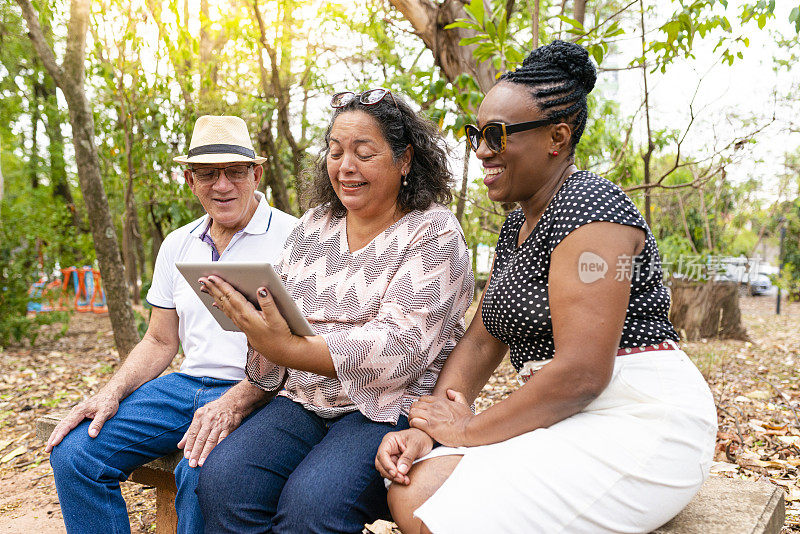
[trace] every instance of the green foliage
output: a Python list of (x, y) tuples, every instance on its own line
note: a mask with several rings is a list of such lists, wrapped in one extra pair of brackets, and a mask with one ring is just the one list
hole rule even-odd
[(134, 309), (134, 314), (136, 323), (137, 331), (140, 338), (143, 338), (147, 330), (148, 324), (148, 320), (138, 311)]
[(473, 49), (473, 54), (478, 62), (490, 61), (495, 69), (502, 72), (511, 69), (523, 61), (524, 57), (521, 46), (517, 44), (508, 29), (505, 3), (499, 3), (489, 14), (485, 13), (485, 7), (484, 0), (472, 0), (465, 6), (465, 10), (469, 18), (459, 20), (446, 26), (445, 29), (463, 28), (475, 31), (476, 35), (472, 37), (461, 38), (460, 46), (478, 45)]
[[(662, 37), (650, 43), (648, 52), (655, 54), (654, 68), (665, 72), (668, 65), (677, 58), (695, 58), (693, 48), (696, 39), (715, 37), (717, 41), (713, 51), (720, 53), (723, 62), (732, 65), (735, 60), (743, 58), (743, 50), (749, 46), (748, 32), (736, 35), (729, 17), (736, 17), (743, 26), (753, 23), (762, 31), (769, 20), (774, 18), (775, 0), (760, 0), (739, 6), (739, 11), (732, 13), (727, 0), (697, 0), (689, 1), (682, 0), (673, 2), (678, 8), (667, 21), (658, 28)], [(790, 17), (800, 32), (800, 23), (797, 19), (797, 15), (794, 11)]]
[(794, 7), (791, 11), (789, 17), (790, 22), (794, 23), (796, 31), (800, 34), (800, 7)]
[(786, 291), (790, 298), (794, 300), (800, 300), (800, 198), (796, 198), (793, 202), (787, 204), (784, 216), (775, 222), (776, 228), (782, 226), (785, 233), (783, 241), (783, 254), (781, 258), (782, 266), (781, 275), (778, 281), (779, 286)]
[(5, 152), (2, 161), (6, 183), (6, 194), (0, 207), (0, 347), (26, 339), (34, 343), (39, 327), (45, 324), (62, 323), (64, 332), (69, 320), (69, 314), (65, 312), (51, 312), (38, 314), (31, 318), (27, 317), (28, 290), (41, 274), (54, 272), (57, 259), (74, 260), (81, 256), (79, 245), (72, 236), (60, 232), (64, 227), (65, 208), (52, 198), (50, 191), (43, 187), (31, 190), (24, 185), (28, 176), (17, 159)]
[[(275, 146), (265, 170), (268, 178), (284, 176), (290, 211), (299, 212), (303, 183), (298, 172), (315, 158), (330, 114), (326, 98), (335, 91), (383, 86), (410, 99), (445, 131), (463, 143), (463, 125), (474, 122), (483, 94), (471, 73), (464, 72), (451, 82), (442, 75), (431, 52), (403, 17), (384, 0), (367, 0), (354, 9), (349, 3), (278, 0), (257, 1), (264, 22), (264, 38), (278, 61), (274, 70), (251, 4), (227, 0), (209, 4), (208, 16), (185, 11), (181, 0), (134, 2), (99, 0), (92, 4), (86, 85), (93, 105), (97, 148), (107, 196), (118, 234), (122, 236), (129, 177), (140, 232), (142, 293), (147, 290), (155, 254), (162, 236), (203, 214), (171, 158), (186, 151), (195, 117), (205, 113), (237, 114), (246, 119), (258, 151), (267, 154), (270, 137)], [(41, 270), (48, 273), (57, 266), (92, 264), (94, 252), (71, 154), (69, 123), (54, 94), (43, 95), (51, 82), (32, 49), (20, 12), (12, 0), (0, 0), (0, 163), (6, 183), (0, 219), (0, 339), (19, 339), (35, 332), (38, 322), (23, 317), (28, 288)], [(498, 73), (516, 68), (530, 49), (534, 33), (542, 44), (557, 38), (574, 40), (585, 46), (601, 69), (622, 46), (638, 43), (639, 4), (616, 0), (590, 3), (583, 24), (574, 19), (560, 0), (540, 0), (540, 28), (531, 28), (532, 1), (472, 0), (464, 5), (466, 16), (447, 27), (469, 32), (460, 45), (470, 47), (479, 67), (491, 66)], [(750, 253), (768, 216), (751, 196), (753, 185), (733, 186), (717, 175), (700, 189), (690, 187), (651, 195), (654, 230), (665, 255)], [(735, 6), (724, 0), (671, 0), (666, 18), (651, 8), (644, 15), (656, 30), (648, 32), (644, 57), (635, 59), (663, 72), (675, 61), (693, 57), (699, 39), (712, 40), (724, 61), (733, 62), (749, 47), (749, 32), (767, 28), (775, 12), (775, 1), (749, 0)], [(576, 162), (628, 189), (643, 182), (642, 145), (635, 140), (637, 117), (622, 117), (619, 105), (605, 97), (601, 87), (590, 96), (591, 116), (576, 154)], [(492, 243), (509, 208), (487, 200), (481, 178), (475, 178), (468, 189), (463, 224), (469, 245)], [(68, 4), (61, 0), (36, 1), (42, 23), (59, 55), (64, 47)], [(652, 171), (656, 179), (671, 167), (681, 132), (667, 128), (654, 130)], [(702, 169), (688, 164), (670, 173), (663, 185), (687, 186)], [(55, 192), (58, 175), (74, 198), (71, 206)], [(786, 45), (785, 65), (794, 66), (796, 38)], [(53, 141), (45, 127), (53, 122), (65, 140)], [(796, 7), (788, 17), (800, 32), (800, 12)], [(281, 128), (279, 112), (285, 104), (290, 125)], [(641, 208), (644, 194), (632, 190), (631, 195)], [(775, 223), (764, 234), (774, 240)], [(137, 315), (140, 334), (147, 323)], [(272, 184), (265, 191), (275, 196)]]

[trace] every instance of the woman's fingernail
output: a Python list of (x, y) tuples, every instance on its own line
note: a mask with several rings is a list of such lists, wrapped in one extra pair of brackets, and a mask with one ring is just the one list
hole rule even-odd
[(262, 289), (258, 290), (258, 295), (263, 298), (266, 298), (267, 296), (267, 292), (265, 289)]
[(205, 284), (205, 282), (201, 280), (200, 279), (199, 284), (202, 286), (206, 285)]

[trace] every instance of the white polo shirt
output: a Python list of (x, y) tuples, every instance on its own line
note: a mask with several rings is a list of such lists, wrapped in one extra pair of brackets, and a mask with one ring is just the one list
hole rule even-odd
[[(163, 242), (156, 260), (151, 287), (147, 295), (147, 300), (152, 306), (176, 310), (179, 318), (179, 337), (185, 357), (180, 371), (192, 376), (231, 380), (243, 380), (246, 360), (246, 337), (243, 333), (226, 331), (222, 329), (175, 266), (175, 262), (212, 262), (212, 246), (200, 239), (210, 221), (209, 215), (205, 216), (170, 233)], [(255, 192), (259, 202), (256, 212), (245, 228), (234, 235), (218, 261), (255, 261), (276, 262), (286, 240), (298, 220), (294, 217), (269, 206), (263, 194)]]

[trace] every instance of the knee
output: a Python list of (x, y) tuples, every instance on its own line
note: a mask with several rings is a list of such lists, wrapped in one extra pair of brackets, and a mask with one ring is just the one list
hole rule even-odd
[[(276, 523), (281, 527), (291, 527), (282, 529), (288, 532), (293, 531), (313, 531), (312, 527), (318, 528), (325, 523), (326, 515), (338, 515), (337, 505), (338, 499), (332, 497), (333, 493), (321, 488), (321, 484), (309, 484), (305, 482), (298, 483), (290, 477), (281, 492), (276, 513)], [(319, 502), (327, 502), (327, 512), (319, 506)]]
[[(299, 476), (294, 472), (286, 482), (280, 494), (273, 526), (273, 531), (277, 533), (312, 532), (333, 532), (360, 531), (365, 523), (354, 518), (359, 515), (356, 511), (360, 508), (346, 488), (341, 488), (321, 473), (318, 478)], [(325, 507), (319, 504), (325, 502)]]
[(389, 487), (387, 494), (387, 499), (389, 508), (392, 518), (399, 528), (403, 533), (414, 532), (419, 532), (420, 524), (419, 520), (413, 517), (413, 513), (423, 500), (415, 487), (401, 485), (393, 482)]
[(188, 461), (184, 458), (179, 462), (174, 471), (176, 485), (179, 491), (183, 488), (187, 488), (194, 489), (197, 485), (197, 483), (201, 469), (199, 468), (193, 468), (189, 466)]
[(196, 480), (196, 493), (201, 505), (205, 510), (205, 504), (212, 504), (219, 506), (227, 501), (227, 497), (233, 494), (242, 481), (236, 474), (235, 463), (232, 464), (228, 462), (225, 454), (221, 454), (220, 444), (209, 455), (201, 468), (190, 468), (187, 461), (182, 461), (176, 469), (176, 483), (180, 475), (183, 481), (191, 476)]
[(88, 468), (91, 451), (89, 447), (83, 445), (80, 434), (81, 427), (75, 429), (64, 437), (61, 442), (52, 449), (49, 459), (55, 477), (60, 478), (68, 477), (85, 472)]
[(418, 488), (411, 486), (404, 486), (393, 483), (389, 488), (387, 495), (388, 504), (393, 519), (402, 533), (410, 533), (431, 534), (431, 532), (424, 523), (413, 515), (415, 511), (428, 497), (427, 493), (419, 491)]

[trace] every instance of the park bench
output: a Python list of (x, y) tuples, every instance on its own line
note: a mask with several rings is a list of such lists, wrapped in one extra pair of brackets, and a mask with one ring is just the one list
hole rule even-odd
[[(783, 489), (764, 481), (755, 481), (710, 477), (689, 505), (673, 519), (658, 529), (652, 534), (779, 534), (784, 523), (785, 513)], [(176, 532), (177, 516), (174, 506), (176, 491), (173, 471), (182, 457), (181, 450), (155, 460), (134, 471), (128, 480), (156, 488), (156, 534), (172, 534)], [(36, 422), (37, 436), (43, 440), (47, 439), (55, 426), (66, 413), (55, 412), (39, 418)]]
[[(155, 534), (175, 534), (177, 526), (177, 515), (174, 504), (177, 491), (173, 471), (182, 458), (182, 451), (175, 452), (154, 460), (135, 470), (127, 480), (155, 488), (156, 492), (156, 517)], [(65, 416), (67, 412), (53, 412), (36, 419), (36, 434), (39, 439), (46, 441), (59, 421)]]

